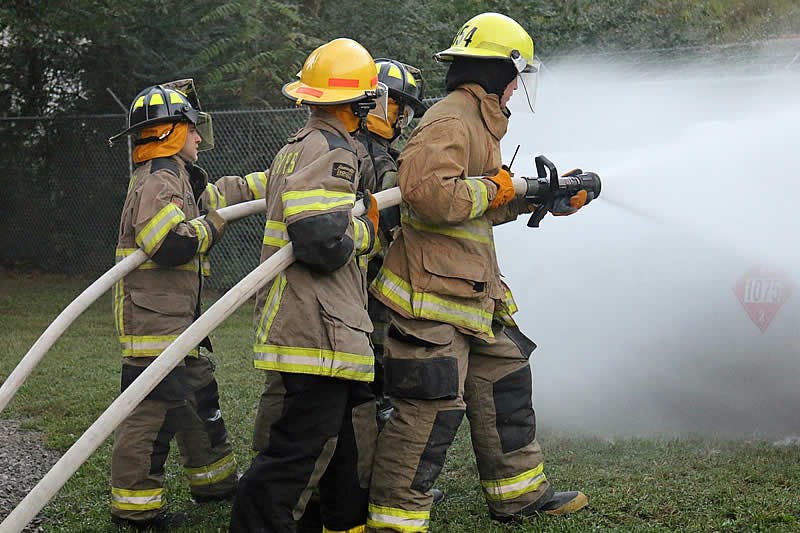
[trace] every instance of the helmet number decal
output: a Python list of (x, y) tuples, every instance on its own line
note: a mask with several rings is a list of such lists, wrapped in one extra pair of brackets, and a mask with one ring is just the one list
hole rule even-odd
[(459, 32), (456, 36), (453, 42), (453, 46), (459, 46), (468, 47), (472, 41), (474, 35), (478, 28), (465, 25)]

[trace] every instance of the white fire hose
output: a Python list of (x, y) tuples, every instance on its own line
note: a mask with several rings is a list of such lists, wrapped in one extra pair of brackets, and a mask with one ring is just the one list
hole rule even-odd
[[(37, 340), (0, 387), (0, 413), (4, 409), (47, 352), (55, 343), (69, 326), (92, 304), (118, 281), (146, 261), (148, 257), (142, 250), (138, 250), (115, 265), (88, 287), (62, 311)], [(266, 208), (264, 199), (251, 201), (220, 209), (218, 213), (228, 221), (237, 220), (253, 214), (264, 212)]]
[[(245, 277), (208, 309), (152, 362), (112, 403), (56, 463), (0, 525), (0, 531), (19, 533), (55, 495), (66, 482), (114, 430), (171, 370), (214, 329), (220, 324), (259, 289), (295, 261), (290, 242)], [(401, 198), (399, 187), (374, 194), (380, 209), (400, 204)], [(527, 183), (524, 178), (512, 178), (517, 195), (526, 193)], [(105, 280), (106, 287), (100, 294), (104, 292), (117, 280), (143, 261), (131, 267), (112, 281)], [(73, 312), (76, 316), (90, 304), (93, 300), (74, 307)], [(363, 213), (363, 202), (358, 201), (353, 209), (353, 215)], [(263, 207), (265, 202), (260, 200), (239, 205), (243, 207), (256, 202)], [(63, 326), (62, 331), (75, 318), (70, 316), (70, 322)], [(57, 319), (61, 319), (74, 302)], [(261, 207), (249, 213), (264, 211)], [(111, 274), (113, 268), (100, 279)], [(79, 299), (90, 290), (86, 289)], [(138, 252), (127, 259), (138, 256)]]

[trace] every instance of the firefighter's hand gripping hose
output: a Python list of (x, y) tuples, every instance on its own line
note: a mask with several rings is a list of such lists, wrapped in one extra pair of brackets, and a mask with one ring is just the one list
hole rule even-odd
[(496, 175), (487, 177), (487, 179), (494, 183), (497, 187), (497, 191), (496, 195), (490, 204), (490, 208), (496, 208), (506, 204), (514, 199), (516, 195), (512, 181), (512, 175), (509, 168), (505, 165), (503, 165)]
[(525, 179), (527, 183), (526, 200), (535, 207), (528, 223), (528, 227), (537, 227), (545, 215), (550, 212), (557, 216), (571, 215), (600, 195), (601, 189), (601, 181), (599, 175), (593, 172), (584, 172), (580, 169), (574, 169), (559, 178), (555, 165), (544, 156), (537, 156), (535, 160), (538, 176)]

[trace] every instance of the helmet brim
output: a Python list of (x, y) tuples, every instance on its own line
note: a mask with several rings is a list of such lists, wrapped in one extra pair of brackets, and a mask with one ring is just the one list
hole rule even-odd
[[(437, 61), (444, 62), (452, 62), (455, 57), (459, 57), (483, 59), (494, 59), (507, 61), (513, 63), (512, 59), (506, 55), (482, 49), (467, 49), (459, 47), (452, 47), (437, 53), (433, 55)], [(535, 61), (527, 61), (527, 65), (523, 72), (528, 72), (533, 71)]]
[(183, 122), (187, 122), (191, 123), (193, 122), (183, 115), (173, 115), (175, 116), (161, 117), (152, 119), (132, 126), (116, 134), (108, 139), (109, 143), (113, 143), (125, 135), (133, 134), (145, 128), (159, 124)]
[(315, 87), (308, 86), (300, 81), (296, 81), (285, 84), (282, 88), (282, 94), (287, 98), (298, 104), (317, 105), (336, 105), (357, 102), (369, 98), (369, 95), (362, 89), (343, 88), (337, 89), (326, 89), (322, 90)]

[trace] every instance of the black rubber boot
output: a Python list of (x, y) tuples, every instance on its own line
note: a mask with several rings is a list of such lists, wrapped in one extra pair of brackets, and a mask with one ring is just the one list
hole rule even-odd
[(179, 513), (163, 512), (158, 515), (150, 519), (141, 521), (122, 518), (112, 515), (112, 522), (119, 527), (132, 528), (139, 531), (168, 531), (185, 525), (188, 521), (188, 515), (185, 513)]

